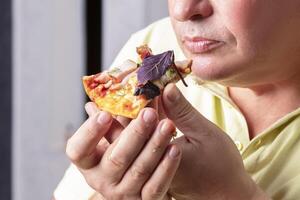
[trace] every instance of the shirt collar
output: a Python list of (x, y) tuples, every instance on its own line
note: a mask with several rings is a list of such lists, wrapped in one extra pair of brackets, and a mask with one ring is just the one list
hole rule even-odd
[(228, 87), (222, 85), (215, 82), (204, 81), (196, 76), (195, 75), (191, 75), (191, 77), (197, 85), (198, 85), (206, 89), (214, 95), (220, 98), (221, 99), (226, 101), (226, 102), (237, 110), (240, 111), (240, 110), (238, 107), (231, 98), (228, 91)]

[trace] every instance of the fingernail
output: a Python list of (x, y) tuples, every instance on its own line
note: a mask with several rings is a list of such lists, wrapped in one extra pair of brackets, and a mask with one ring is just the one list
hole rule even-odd
[(177, 147), (173, 145), (172, 147), (171, 145), (171, 148), (169, 152), (169, 156), (172, 158), (176, 158), (179, 154), (180, 153), (178, 148)]
[(93, 112), (93, 110), (90, 104), (91, 103), (88, 103), (85, 105), (85, 109), (88, 114), (94, 113)]
[(108, 113), (104, 111), (105, 112), (101, 112), (97, 119), (97, 122), (100, 124), (104, 125), (110, 123), (110, 122), (112, 119), (109, 113)]
[(90, 102), (85, 105), (85, 109), (88, 115), (91, 116), (97, 113), (98, 111), (99, 113), (99, 111), (95, 104)]
[(178, 101), (180, 97), (180, 93), (178, 89), (175, 85), (170, 86), (172, 87), (168, 92), (167, 96), (168, 100), (174, 102)]
[(143, 116), (143, 120), (148, 123), (150, 123), (154, 122), (156, 118), (156, 114), (152, 111), (147, 109), (147, 110), (144, 111)]
[(160, 132), (162, 134), (167, 134), (171, 132), (171, 130), (169, 130), (173, 128), (172, 127), (169, 123), (165, 122), (164, 122), (161, 127)]

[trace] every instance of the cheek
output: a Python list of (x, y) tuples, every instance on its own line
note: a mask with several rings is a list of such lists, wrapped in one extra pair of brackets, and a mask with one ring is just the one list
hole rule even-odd
[[(221, 4), (221, 9), (223, 21), (231, 31), (236, 32), (238, 32), (249, 26), (254, 19), (255, 12), (252, 11), (255, 9), (254, 6), (246, 0), (241, 1), (237, 1), (239, 2), (233, 0), (223, 6)], [(221, 3), (224, 4), (226, 3)]]
[(224, 3), (222, 12), (222, 16), (223, 22), (227, 28), (234, 36), (237, 44), (237, 49), (240, 51), (257, 51), (262, 49), (263, 47), (268, 46), (267, 43), (271, 40), (271, 36), (277, 31), (278, 23), (281, 20), (282, 12), (280, 9), (280, 4), (274, 1), (273, 4), (268, 0), (258, 1), (260, 0), (230, 0), (230, 4), (228, 0), (226, 7)]
[(168, 0), (168, 6), (169, 16), (173, 15), (172, 14), (171, 11), (172, 13), (173, 2), (172, 4), (173, 1), (172, 0)]
[[(222, 11), (221, 17), (224, 24), (229, 31), (233, 36), (235, 39), (236, 47), (238, 51), (243, 51), (249, 48), (253, 48), (253, 45), (255, 45), (255, 39), (256, 41), (254, 34), (257, 35), (255, 34), (261, 35), (258, 33), (259, 29), (254, 26), (258, 26), (259, 25), (255, 25), (255, 16), (257, 12), (256, 8), (255, 10), (255, 5), (253, 5), (246, 0), (238, 1), (234, 0), (229, 2), (232, 2), (228, 4), (227, 4)], [(251, 31), (251, 30), (255, 30), (256, 31)]]

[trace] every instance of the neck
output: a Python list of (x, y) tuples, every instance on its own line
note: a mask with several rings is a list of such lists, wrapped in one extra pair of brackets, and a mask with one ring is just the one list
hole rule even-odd
[(287, 114), (300, 107), (300, 82), (294, 82), (290, 81), (284, 81), (273, 84), (268, 84), (252, 87), (247, 88), (231, 87), (229, 89), (230, 96), (240, 109), (245, 117), (247, 122), (249, 131), (249, 135), (251, 139), (260, 134), (264, 130), (270, 126), (275, 122)]

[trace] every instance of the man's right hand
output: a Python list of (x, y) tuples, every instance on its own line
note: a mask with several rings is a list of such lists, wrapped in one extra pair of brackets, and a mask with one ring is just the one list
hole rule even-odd
[[(84, 123), (68, 141), (66, 152), (69, 157), (83, 175), (89, 185), (106, 199), (130, 199), (135, 200), (139, 199), (148, 200), (163, 200), (169, 198), (167, 192), (177, 169), (181, 158), (181, 150), (175, 145), (170, 145), (170, 141), (174, 133), (175, 128), (171, 120), (165, 119), (159, 122), (157, 112), (151, 108), (146, 108), (142, 110), (137, 118), (132, 120), (125, 128), (107, 112), (97, 111), (93, 115), (89, 104), (87, 104), (86, 109), (90, 116), (88, 120)], [(99, 195), (94, 198), (100, 198)]]

